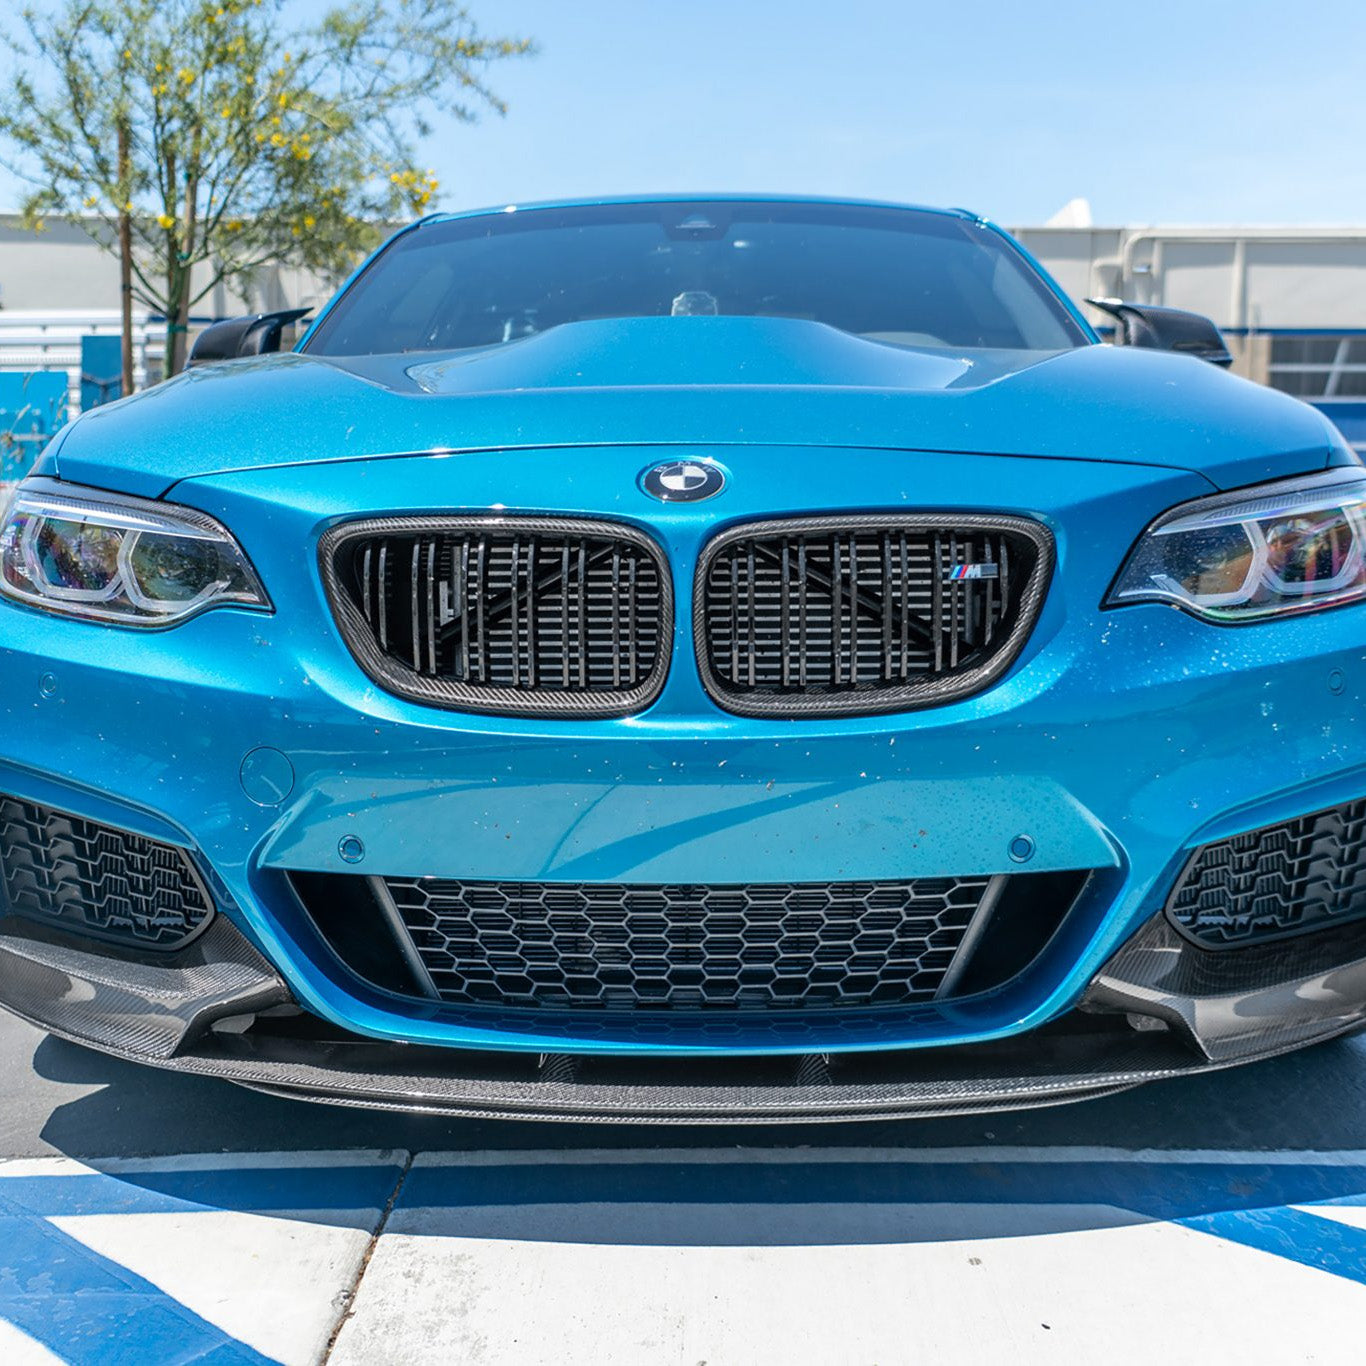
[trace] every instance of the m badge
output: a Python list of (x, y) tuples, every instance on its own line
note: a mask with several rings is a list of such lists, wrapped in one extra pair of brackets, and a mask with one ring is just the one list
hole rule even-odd
[(993, 580), (999, 578), (999, 567), (996, 563), (986, 562), (979, 562), (954, 565), (944, 571), (943, 578), (947, 581)]

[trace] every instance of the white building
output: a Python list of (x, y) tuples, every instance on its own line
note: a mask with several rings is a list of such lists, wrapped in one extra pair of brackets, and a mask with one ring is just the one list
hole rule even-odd
[[(1049, 225), (1016, 229), (1016, 235), (1074, 298), (1113, 297), (1192, 310), (1212, 318), (1226, 334), (1238, 372), (1304, 398), (1366, 398), (1366, 227), (1190, 227), (1160, 226), (1102, 227)], [(1091, 313), (1098, 325), (1111, 321), (1098, 312)]]
[[(0, 311), (39, 311), (70, 310), (90, 312), (119, 309), (117, 258), (102, 249), (81, 227), (50, 219), (41, 233), (25, 227), (17, 214), (0, 214)], [(194, 309), (196, 314), (211, 317), (305, 305), (320, 305), (334, 292), (335, 284), (304, 270), (274, 266), (261, 269), (250, 281), (217, 286)]]

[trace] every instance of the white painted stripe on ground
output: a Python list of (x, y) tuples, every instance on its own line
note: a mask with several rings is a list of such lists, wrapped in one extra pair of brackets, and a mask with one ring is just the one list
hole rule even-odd
[(414, 1167), (478, 1166), (503, 1167), (543, 1165), (549, 1162), (564, 1166), (678, 1163), (689, 1165), (762, 1165), (819, 1163), (823, 1165), (880, 1163), (961, 1165), (991, 1163), (1104, 1163), (1366, 1167), (1366, 1150), (1228, 1150), (1130, 1149), (1099, 1147), (1015, 1147), (1003, 1145), (948, 1149), (823, 1147), (719, 1149), (662, 1148), (555, 1150), (485, 1150), (419, 1153), (414, 1160)]
[[(1131, 1163), (1150, 1164), (1366, 1167), (1366, 1150), (1290, 1150), (1130, 1149), (1092, 1146), (1052, 1147), (1000, 1145), (957, 1148), (872, 1147), (519, 1149), (421, 1152), (414, 1157), (415, 1167), (556, 1165), (593, 1166), (666, 1163), (732, 1165), (901, 1163), (959, 1165), (990, 1163)], [(0, 1177), (62, 1176), (97, 1170), (110, 1175), (134, 1175), (142, 1172), (248, 1170), (289, 1168), (333, 1170), (388, 1162), (403, 1166), (409, 1155), (401, 1150), (339, 1150), (283, 1153), (211, 1153), (153, 1157), (91, 1159), (87, 1163), (64, 1157), (0, 1159)]]
[(410, 1154), (403, 1150), (383, 1150), (345, 1149), (301, 1152), (223, 1153), (178, 1154), (173, 1156), (100, 1158), (83, 1161), (60, 1156), (0, 1159), (0, 1178), (16, 1177), (67, 1176), (97, 1170), (108, 1175), (133, 1175), (150, 1172), (204, 1172), (270, 1170), (287, 1168), (336, 1170), (341, 1168), (370, 1167), (378, 1163), (405, 1165)]
[(62, 1359), (0, 1316), (0, 1361), (7, 1366), (63, 1366)]
[[(1366, 1205), (1313, 1204), (1293, 1207), (1303, 1212), (1336, 1221), (1352, 1228), (1366, 1231)], [(1366, 1337), (1366, 1324), (1363, 1324), (1363, 1337)], [(1366, 1344), (1363, 1344), (1363, 1357), (1366, 1357)]]

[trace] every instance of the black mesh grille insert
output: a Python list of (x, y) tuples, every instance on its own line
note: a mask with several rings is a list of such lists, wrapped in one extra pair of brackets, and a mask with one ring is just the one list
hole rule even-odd
[(324, 538), (322, 569), (350, 648), (375, 679), (404, 696), (439, 705), (534, 715), (561, 712), (613, 715), (637, 710), (651, 702), (663, 683), (672, 618), (672, 593), (660, 550), (649, 538), (629, 527), (558, 519), (399, 518), (342, 526)]
[(695, 595), (697, 649), (704, 679), (712, 695), (729, 710), (748, 715), (879, 712), (936, 704), (976, 691), (1003, 673), (1018, 652), (1039, 609), (1051, 565), (1051, 539), (1043, 526), (1023, 519), (868, 516), (765, 523), (731, 529), (705, 549)]
[(1200, 847), (1185, 866), (1168, 903), (1167, 914), (1178, 929), (1208, 948), (1223, 948), (1258, 943), (1307, 932), (1366, 916), (1366, 801), (1358, 801)]
[(903, 1004), (933, 999), (987, 890), (988, 877), (884, 882), (722, 885), (536, 884), (392, 878), (385, 883), (438, 994), (446, 1002), (511, 1007), (679, 1010), (851, 1007)]
[(202, 929), (212, 915), (212, 903), (188, 855), (182, 849), (7, 796), (0, 796), (0, 892), (5, 906), (12, 913), (139, 948), (170, 949), (180, 947)]

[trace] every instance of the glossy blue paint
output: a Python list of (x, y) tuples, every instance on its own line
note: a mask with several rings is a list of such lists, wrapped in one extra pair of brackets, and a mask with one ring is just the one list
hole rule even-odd
[[(568, 324), (505, 346), (443, 358), (404, 356), (346, 358), (285, 354), (198, 368), (132, 399), (98, 409), (73, 423), (55, 454), (55, 470), (64, 479), (158, 497), (183, 479), (280, 465), (327, 464), (414, 453), (637, 445), (839, 446), (907, 452), (989, 453), (1197, 469), (1221, 488), (1316, 469), (1350, 456), (1338, 429), (1307, 405), (1185, 357), (1133, 348), (1086, 346), (1058, 353), (983, 352), (949, 355), (859, 339), (824, 325), (789, 319), (698, 317), (591, 321)], [(507, 464), (509, 501), (525, 502), (519, 465)]]
[[(883, 345), (800, 320), (719, 317), (580, 322), (480, 353), (335, 359), (293, 354), (208, 367), (79, 419), (44, 465), (65, 480), (174, 499), (212, 514), (236, 533), (276, 605), (273, 616), (221, 608), (164, 633), (106, 629), (0, 603), (0, 780), (5, 790), (185, 843), (200, 852), (233, 916), (309, 1008), (348, 1029), (379, 1038), (530, 1051), (720, 1051), (683, 1023), (665, 1037), (618, 1022), (585, 1036), (390, 997), (351, 980), (320, 944), (285, 883), (286, 870), (347, 871), (341, 850), (360, 843), (365, 874), (577, 881), (703, 882), (833, 880), (1017, 872), (1021, 836), (1032, 842), (1027, 870), (1099, 869), (1088, 899), (1030, 971), (991, 997), (869, 1021), (811, 1020), (797, 1044), (759, 1024), (735, 1037), (742, 1052), (897, 1048), (997, 1037), (1035, 1027), (1071, 1007), (1101, 964), (1159, 904), (1186, 849), (1204, 840), (1366, 793), (1366, 611), (1356, 607), (1231, 630), (1156, 605), (1101, 611), (1100, 602), (1134, 539), (1163, 510), (1211, 491), (1353, 460), (1334, 427), (1309, 407), (1187, 357), (1091, 345), (1049, 355), (935, 352)], [(985, 510), (1036, 517), (1055, 533), (1058, 565), (1038, 627), (1008, 675), (984, 694), (925, 712), (841, 720), (745, 720), (720, 711), (702, 691), (693, 657), (690, 585), (702, 542), (728, 524), (770, 515), (879, 510)], [(362, 514), (493, 509), (623, 519), (663, 545), (678, 589), (671, 669), (662, 696), (643, 714), (616, 720), (524, 720), (433, 711), (380, 691), (341, 642), (316, 569), (318, 539), (331, 525)], [(707, 502), (663, 504), (641, 491), (639, 474), (678, 446), (727, 468), (728, 486)], [(268, 806), (243, 791), (243, 762), (263, 746), (287, 757), (293, 790)]]

